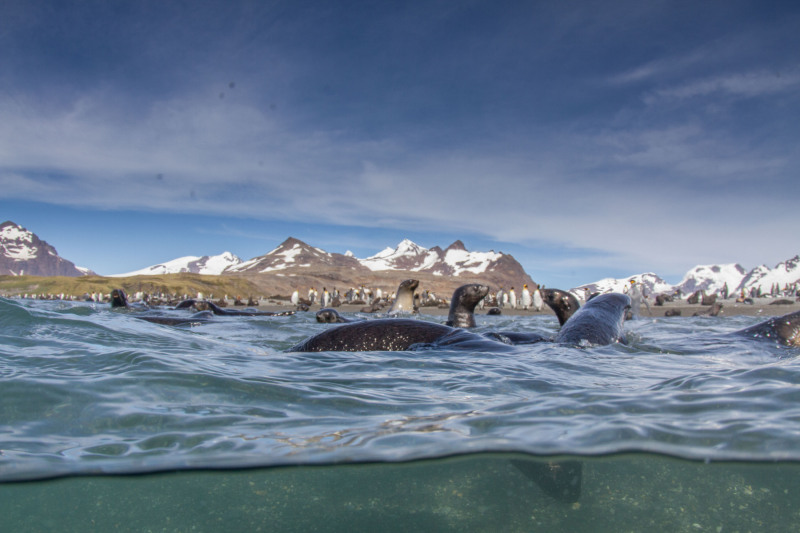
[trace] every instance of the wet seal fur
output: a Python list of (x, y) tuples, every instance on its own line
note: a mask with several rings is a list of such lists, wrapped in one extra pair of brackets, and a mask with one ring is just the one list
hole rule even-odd
[[(173, 326), (191, 325), (198, 324), (210, 321), (213, 316), (211, 312), (207, 311), (200, 311), (188, 317), (176, 317), (154, 314), (137, 313), (130, 315), (135, 318), (157, 324)], [(146, 306), (139, 307), (131, 306), (128, 302), (126, 293), (121, 289), (112, 289), (110, 304), (113, 309), (128, 309), (134, 311), (150, 311)]]
[(322, 323), (345, 323), (352, 322), (355, 320), (349, 319), (344, 317), (340, 314), (335, 309), (329, 308), (324, 308), (319, 310), (316, 314), (316, 318), (317, 322)]
[(556, 315), (560, 325), (563, 326), (576, 311), (581, 307), (577, 297), (570, 293), (559, 289), (544, 289), (540, 291), (543, 298), (544, 303), (550, 307)]
[(461, 328), (469, 328), (476, 327), (474, 315), (474, 309), (489, 292), (489, 287), (481, 284), (467, 284), (459, 287), (454, 291), (451, 301), (448, 318), (445, 324), (449, 326)]
[(351, 351), (396, 351), (407, 350), (416, 344), (426, 344), (433, 343), (453, 331), (452, 327), (415, 319), (389, 318), (347, 323), (324, 331), (311, 337), (289, 349), (288, 352)]
[(586, 343), (597, 345), (605, 345), (617, 342), (625, 342), (622, 331), (626, 312), (631, 306), (631, 300), (627, 295), (616, 293), (609, 293), (599, 295), (591, 299), (582, 306), (568, 319), (554, 339), (556, 343), (579, 345)]
[(800, 347), (800, 311), (796, 311), (779, 317), (774, 317), (756, 325), (736, 332), (736, 334), (746, 336), (755, 339), (760, 339), (773, 340), (780, 344), (796, 347)]
[(419, 285), (419, 280), (413, 279), (408, 279), (401, 282), (398, 288), (394, 302), (388, 312), (391, 315), (403, 313), (414, 313), (418, 311), (414, 303), (414, 293)]
[(230, 310), (224, 309), (212, 302), (207, 300), (199, 300), (189, 299), (183, 301), (176, 305), (175, 309), (185, 309), (193, 307), (199, 310), (206, 310), (211, 311), (214, 315), (223, 316), (290, 316), (295, 314), (295, 311), (284, 311), (278, 312), (251, 310)]

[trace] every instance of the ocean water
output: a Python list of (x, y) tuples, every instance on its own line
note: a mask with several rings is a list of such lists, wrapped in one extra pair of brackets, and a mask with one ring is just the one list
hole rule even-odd
[[(317, 324), (312, 312), (286, 317), (219, 317), (201, 325), (172, 327), (138, 320), (133, 313), (112, 311), (107, 305), (0, 299), (0, 513), (4, 531), (369, 531), (693, 531), (797, 531), (800, 527), (800, 350), (729, 334), (760, 321), (756, 316), (643, 319), (626, 324), (628, 345), (579, 348), (540, 343), (495, 353), (445, 349), (404, 352), (286, 353), (286, 348), (334, 324)], [(493, 317), (478, 316), (478, 331), (509, 330), (554, 334), (559, 326), (553, 316)], [(443, 322), (445, 317), (421, 315), (420, 320)]]

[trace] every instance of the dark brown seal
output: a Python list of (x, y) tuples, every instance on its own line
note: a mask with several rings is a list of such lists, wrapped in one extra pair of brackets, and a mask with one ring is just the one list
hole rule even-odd
[(481, 284), (467, 284), (459, 287), (455, 290), (451, 299), (448, 318), (445, 325), (462, 328), (471, 328), (476, 326), (474, 315), (474, 310), (477, 305), (489, 293), (489, 287)]

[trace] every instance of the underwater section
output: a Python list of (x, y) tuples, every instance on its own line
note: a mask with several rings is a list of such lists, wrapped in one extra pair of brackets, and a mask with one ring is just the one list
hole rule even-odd
[[(78, 476), (45, 481), (0, 484), (0, 513), (7, 531), (57, 530), (62, 531), (387, 531), (528, 531), (616, 533), (623, 531), (721, 532), (750, 531), (791, 532), (800, 529), (800, 465), (794, 463), (701, 462), (644, 454), (586, 458), (567, 457), (540, 458), (518, 454), (477, 454), (416, 462), (210, 471), (188, 471), (132, 476)], [(517, 465), (529, 463), (548, 470), (568, 461), (581, 464), (583, 485), (578, 501), (566, 501), (547, 493), (536, 479), (531, 478)]]

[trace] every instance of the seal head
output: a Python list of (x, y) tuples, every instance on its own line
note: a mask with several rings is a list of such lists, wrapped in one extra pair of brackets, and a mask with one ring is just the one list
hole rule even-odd
[(335, 309), (329, 308), (324, 308), (319, 310), (316, 314), (316, 318), (317, 322), (322, 323), (347, 323), (352, 321), (341, 316)]
[(474, 310), (477, 305), (489, 293), (489, 287), (481, 284), (468, 284), (458, 287), (454, 292), (451, 301), (448, 318), (445, 325), (461, 328), (471, 328), (476, 326), (474, 315)]
[(541, 293), (544, 303), (550, 307), (556, 315), (560, 325), (563, 326), (567, 321), (579, 308), (580, 304), (577, 298), (571, 293), (558, 289), (541, 289)]
[(414, 293), (419, 285), (419, 280), (413, 279), (408, 279), (401, 282), (397, 291), (395, 300), (388, 313), (391, 315), (403, 313), (413, 313), (417, 311), (414, 305)]

